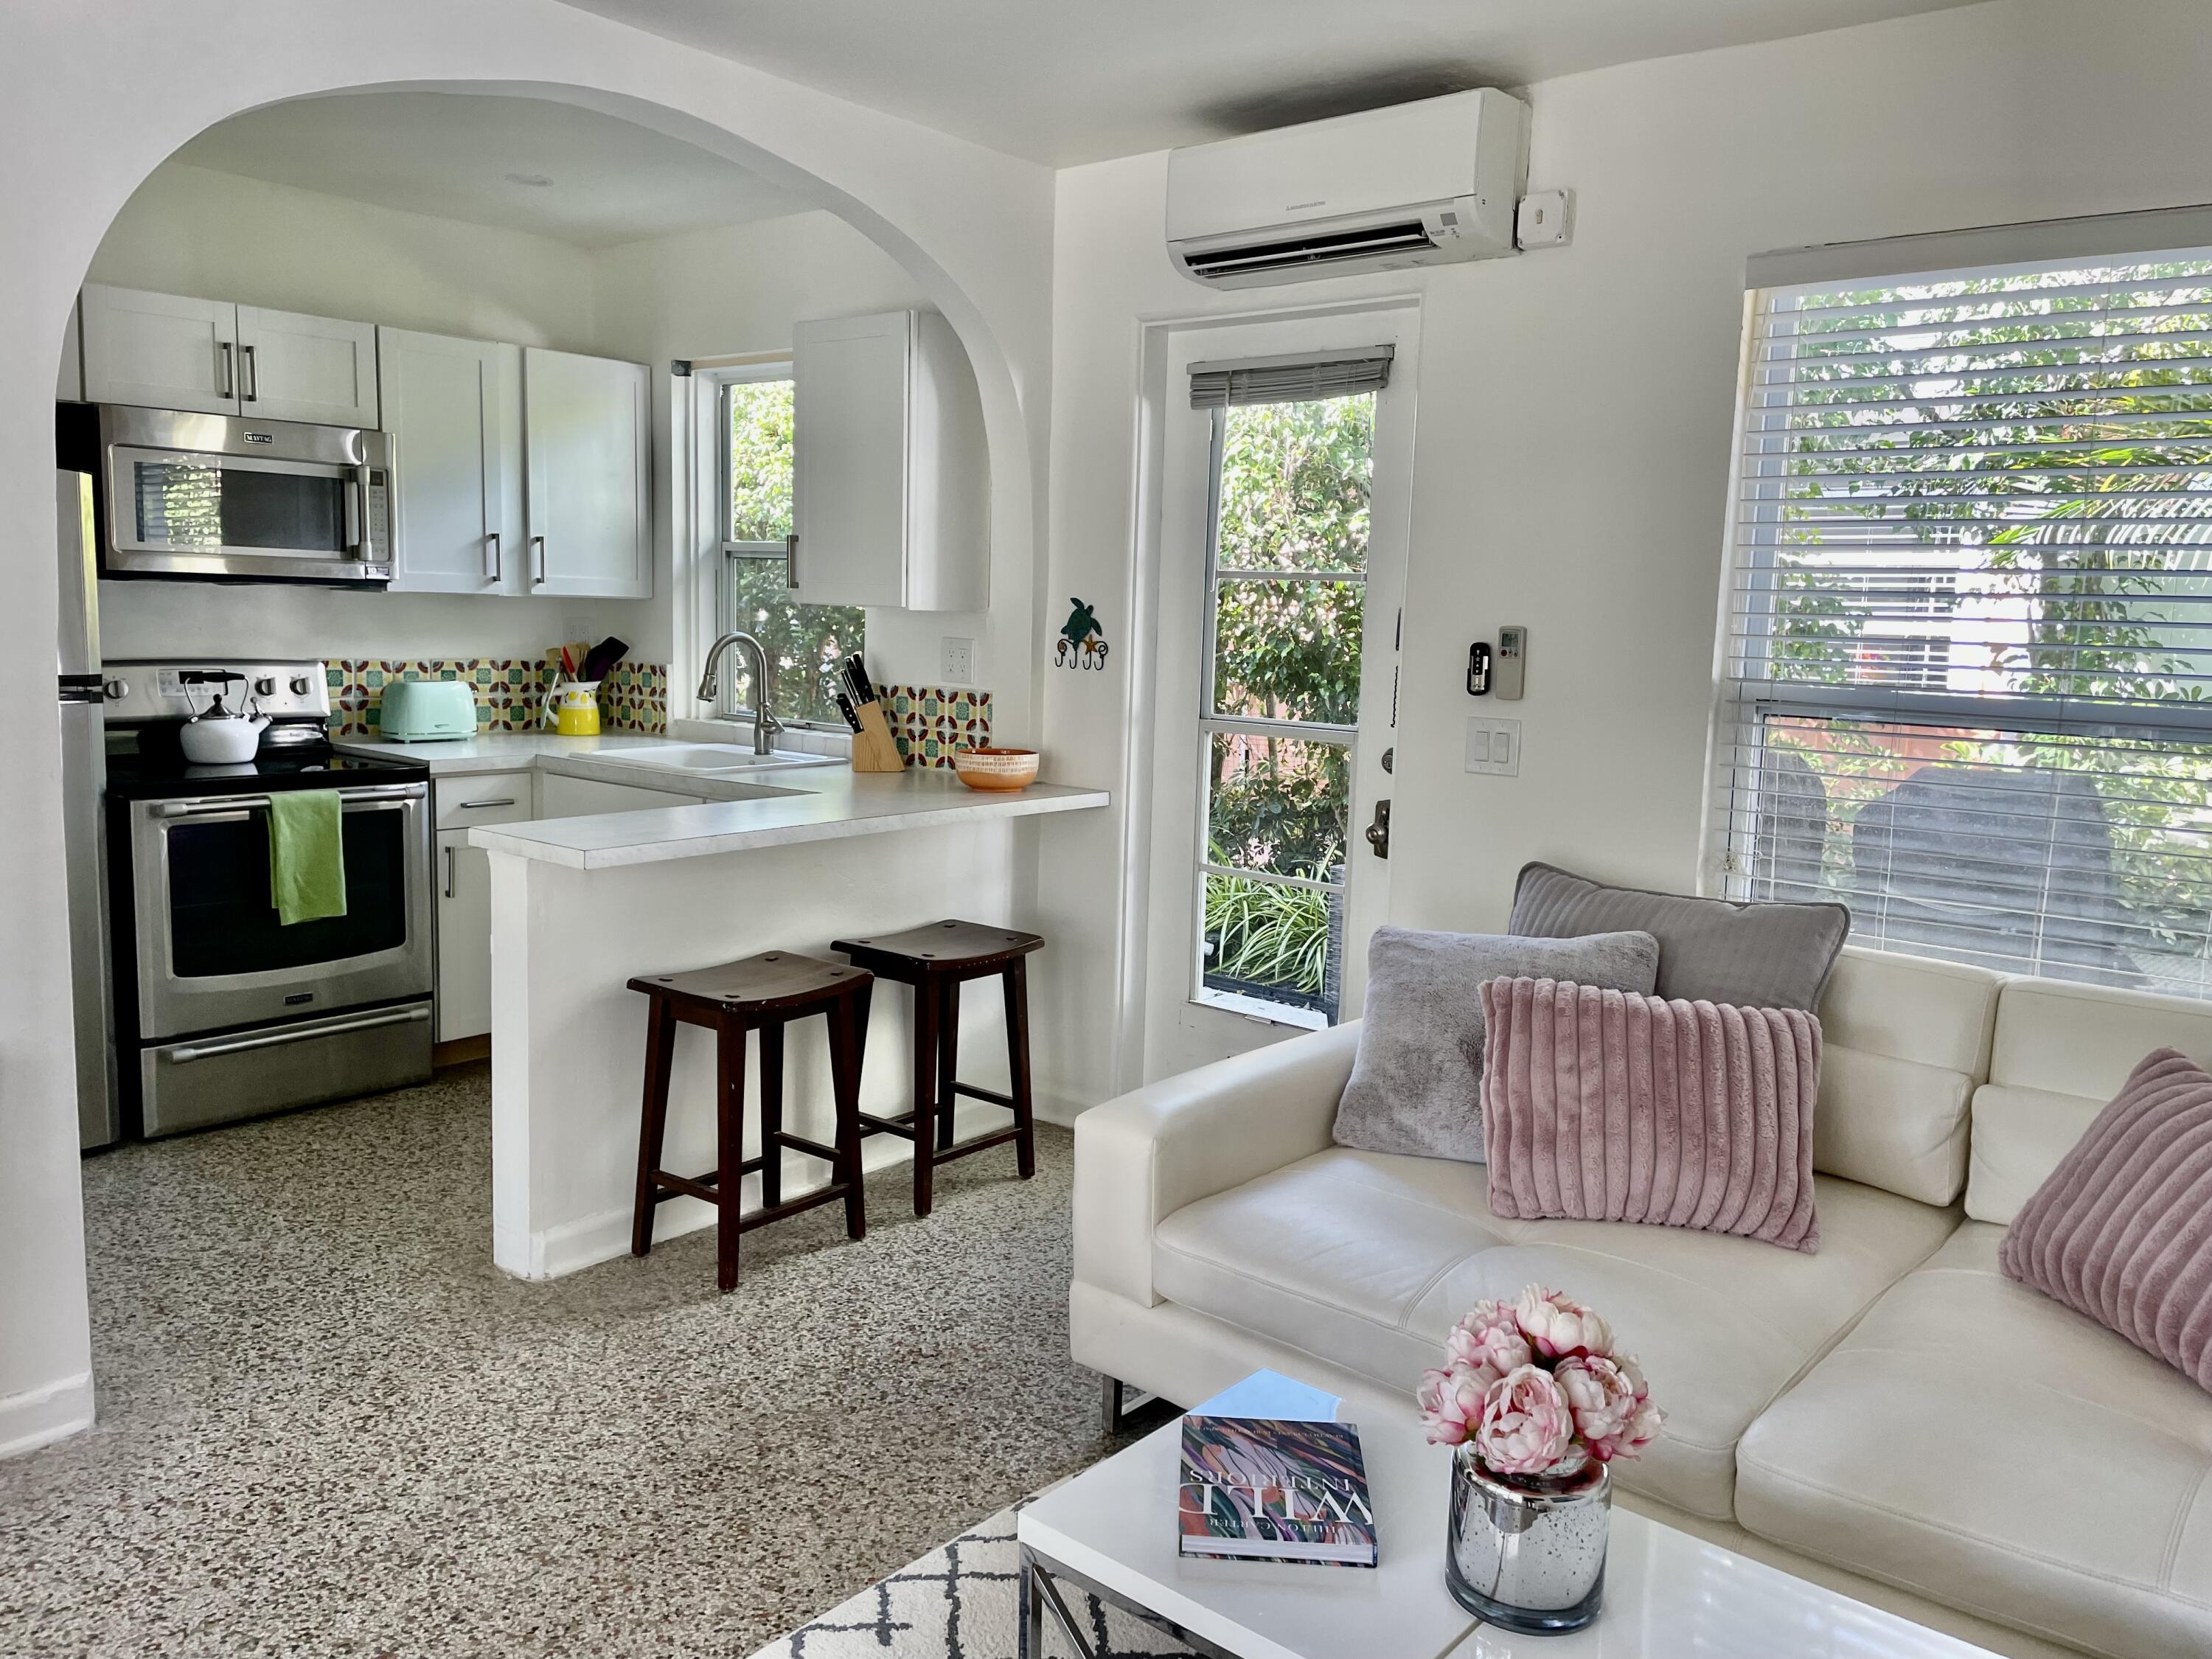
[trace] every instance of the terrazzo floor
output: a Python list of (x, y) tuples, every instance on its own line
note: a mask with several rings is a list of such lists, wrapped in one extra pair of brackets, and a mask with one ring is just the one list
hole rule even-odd
[(935, 1214), (914, 1220), (902, 1171), (870, 1182), (868, 1238), (848, 1244), (835, 1206), (746, 1237), (744, 1283), (728, 1297), (714, 1293), (710, 1230), (545, 1285), (510, 1280), (489, 1263), (489, 1078), (476, 1066), (392, 1095), (94, 1157), (84, 1166), (100, 1423), (88, 1434), (0, 1467), (0, 1656), (744, 1656), (1000, 1508), (1113, 1449), (1097, 1430), (1095, 1381), (1066, 1358), (1071, 1137), (1041, 1127), (1037, 1178), (1013, 1181), (1010, 1149), (940, 1170)]

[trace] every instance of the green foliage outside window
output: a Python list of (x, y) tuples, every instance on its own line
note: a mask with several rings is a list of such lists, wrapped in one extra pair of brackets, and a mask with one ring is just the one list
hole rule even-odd
[[(772, 709), (783, 720), (843, 726), (834, 701), (835, 669), (843, 656), (863, 648), (865, 615), (860, 607), (801, 605), (790, 595), (781, 544), (792, 530), (793, 404), (790, 380), (732, 383), (726, 389), (730, 416), (726, 538), (732, 542), (774, 544), (755, 554), (739, 550), (730, 558), (730, 625), (759, 637), (772, 665)], [(732, 656), (726, 665), (737, 705), (750, 708), (755, 692), (739, 659)]]

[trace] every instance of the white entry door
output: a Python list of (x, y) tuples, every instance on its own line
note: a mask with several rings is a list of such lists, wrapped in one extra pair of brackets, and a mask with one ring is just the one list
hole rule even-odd
[[(1389, 903), (1387, 820), (1413, 461), (1417, 313), (1408, 308), (1182, 332), (1170, 357), (1160, 483), (1160, 557), (1146, 1014), (1146, 1076), (1162, 1077), (1358, 1014), (1364, 1000), (1366, 942)], [(1389, 349), (1388, 382), (1379, 390), (1334, 392), (1346, 369), (1316, 370), (1303, 390), (1280, 383), (1316, 364), (1346, 365)], [(1234, 367), (1227, 406), (1192, 407), (1192, 374)]]

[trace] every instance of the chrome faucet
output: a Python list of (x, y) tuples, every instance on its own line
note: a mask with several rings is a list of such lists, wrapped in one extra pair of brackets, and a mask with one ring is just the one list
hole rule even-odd
[(749, 647), (754, 689), (753, 746), (755, 755), (764, 757), (771, 753), (770, 736), (786, 729), (769, 708), (772, 682), (765, 648), (756, 636), (743, 631), (732, 631), (718, 638), (705, 653), (704, 668), (696, 692), (698, 701), (712, 703), (718, 695), (718, 665), (725, 652), (733, 645)]

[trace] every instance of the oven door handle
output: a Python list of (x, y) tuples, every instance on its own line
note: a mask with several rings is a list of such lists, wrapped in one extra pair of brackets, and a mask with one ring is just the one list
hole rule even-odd
[(428, 1020), (431, 1016), (428, 1006), (418, 1006), (335, 1024), (319, 1024), (308, 1030), (283, 1031), (224, 1042), (179, 1047), (167, 1051), (167, 1058), (173, 1063), (183, 1064), (217, 1056), (311, 1041), (322, 1037)]
[[(247, 816), (247, 809), (268, 807), (270, 798), (265, 794), (208, 798), (155, 803), (151, 809), (151, 817), (165, 819), (184, 818), (240, 820)], [(391, 808), (424, 798), (428, 788), (422, 784), (381, 786), (340, 792), (343, 809)]]

